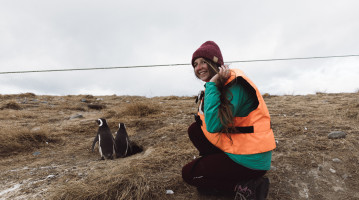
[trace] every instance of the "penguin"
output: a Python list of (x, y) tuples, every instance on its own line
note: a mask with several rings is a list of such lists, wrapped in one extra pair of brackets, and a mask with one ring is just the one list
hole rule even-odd
[(105, 119), (101, 118), (95, 121), (98, 123), (99, 127), (96, 137), (94, 139), (92, 146), (92, 151), (94, 151), (94, 147), (97, 141), (98, 143), (99, 141), (99, 150), (101, 157), (102, 160), (107, 159), (113, 159), (113, 155), (115, 151), (114, 146), (114, 140), (111, 132)]
[(124, 157), (125, 157), (131, 153), (131, 149), (130, 142), (126, 129), (125, 124), (123, 123), (119, 123), (119, 128), (116, 133), (115, 142), (115, 148), (116, 156), (117, 158)]
[(115, 134), (116, 134), (115, 141), (115, 145), (116, 157), (118, 158), (123, 157), (121, 158), (126, 157), (143, 151), (143, 148), (139, 146), (134, 142), (130, 140), (127, 132), (126, 127), (124, 123), (119, 123), (119, 128)]

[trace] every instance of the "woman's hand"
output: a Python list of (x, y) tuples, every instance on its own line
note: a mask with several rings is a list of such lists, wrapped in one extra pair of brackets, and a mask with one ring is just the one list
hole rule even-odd
[(219, 72), (210, 79), (210, 82), (215, 82), (217, 84), (219, 79), (226, 80), (230, 77), (231, 73), (229, 69), (228, 65), (221, 65), (223, 66), (219, 67)]

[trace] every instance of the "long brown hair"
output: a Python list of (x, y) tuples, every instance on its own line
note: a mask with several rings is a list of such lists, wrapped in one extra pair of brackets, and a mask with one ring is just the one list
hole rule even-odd
[[(230, 101), (232, 100), (233, 96), (233, 94), (229, 91), (229, 87), (225, 87), (227, 86), (225, 84), (227, 80), (222, 77), (220, 77), (217, 82), (216, 85), (220, 93), (220, 102), (218, 115), (221, 123), (224, 128), (221, 132), (226, 134), (228, 138), (232, 141), (232, 140), (229, 134), (229, 130), (230, 130), (233, 123), (234, 115), (233, 117), (232, 108), (233, 106)], [(219, 72), (219, 69), (220, 65), (208, 59), (204, 59), (210, 67), (207, 69), (209, 69), (211, 74), (213, 73), (214, 75)], [(229, 97), (226, 95), (230, 95)]]

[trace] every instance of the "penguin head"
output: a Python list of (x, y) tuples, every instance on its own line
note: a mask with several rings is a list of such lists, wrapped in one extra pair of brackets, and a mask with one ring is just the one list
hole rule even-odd
[(126, 128), (124, 123), (119, 123), (119, 128), (115, 133), (116, 137), (117, 135), (118, 134), (122, 132), (127, 130), (126, 129)]
[(126, 128), (124, 123), (119, 123), (119, 129), (125, 129)]
[(98, 123), (99, 127), (106, 126), (107, 126), (107, 124), (106, 119), (102, 118), (100, 118), (95, 121)]

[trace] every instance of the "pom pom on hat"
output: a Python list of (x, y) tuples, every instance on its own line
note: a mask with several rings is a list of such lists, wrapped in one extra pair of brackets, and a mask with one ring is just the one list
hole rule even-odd
[(204, 43), (193, 53), (192, 57), (192, 61), (191, 63), (193, 67), (193, 64), (196, 59), (201, 57), (204, 58), (211, 60), (214, 62), (219, 64), (222, 65), (224, 64), (222, 55), (220, 49), (216, 43), (212, 41), (208, 41)]

